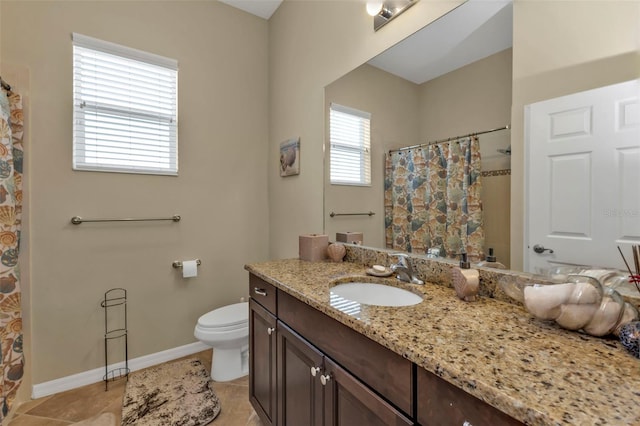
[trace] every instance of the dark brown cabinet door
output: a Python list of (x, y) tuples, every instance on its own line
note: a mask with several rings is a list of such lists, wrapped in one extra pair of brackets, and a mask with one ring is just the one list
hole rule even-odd
[(325, 386), (325, 426), (344, 426), (363, 425), (372, 426), (413, 425), (413, 422), (381, 398), (353, 376), (333, 362), (328, 357), (324, 359), (325, 370), (320, 380)]
[(523, 425), (520, 422), (431, 373), (418, 367), (417, 379), (418, 393), (418, 402), (417, 407), (419, 424), (423, 426), (439, 426), (462, 425), (485, 426), (510, 426)]
[(279, 405), (278, 426), (323, 426), (323, 390), (319, 380), (322, 373), (323, 354), (304, 340), (292, 330), (282, 323), (278, 321), (278, 395)]
[(249, 387), (250, 401), (265, 426), (276, 425), (276, 414), (277, 380), (276, 376), (277, 368), (276, 357), (277, 353), (276, 328), (276, 317), (251, 298), (249, 305), (250, 306), (249, 317), (250, 336), (249, 343), (249, 358), (250, 364)]

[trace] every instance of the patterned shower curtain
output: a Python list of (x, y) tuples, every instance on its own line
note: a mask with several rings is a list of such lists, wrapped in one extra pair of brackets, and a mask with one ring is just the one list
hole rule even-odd
[(439, 248), (442, 256), (453, 257), (460, 252), (466, 252), (470, 261), (478, 261), (483, 259), (484, 231), (482, 225), (481, 184), (481, 175), (479, 141), (477, 137), (468, 137), (452, 141), (409, 150), (397, 151), (387, 155), (385, 169), (385, 231), (386, 247), (399, 250), (421, 254), (426, 253), (429, 248)]
[(1, 111), (0, 116), (0, 293), (0, 345), (1, 349), (0, 370), (2, 374), (0, 381), (0, 395), (1, 399), (0, 424), (8, 413), (22, 380), (24, 367), (21, 303), (21, 293), (19, 283), (18, 256), (21, 227), (23, 152), (22, 140), (23, 132), (23, 114), (21, 96), (11, 92), (7, 93), (3, 90), (0, 94)]

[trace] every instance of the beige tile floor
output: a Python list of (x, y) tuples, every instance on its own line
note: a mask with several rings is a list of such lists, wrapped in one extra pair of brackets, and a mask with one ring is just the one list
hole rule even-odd
[[(109, 383), (109, 391), (105, 391), (104, 383), (101, 382), (24, 403), (20, 405), (8, 426), (57, 426), (68, 425), (108, 412), (113, 413), (116, 417), (119, 425), (121, 418), (122, 401), (127, 380), (122, 379)], [(231, 426), (258, 426), (262, 425), (249, 402), (248, 393), (248, 376), (229, 382), (214, 382), (213, 387), (221, 403), (221, 412), (210, 425)], [(209, 372), (210, 371), (212, 351), (208, 350), (189, 356), (199, 359)]]

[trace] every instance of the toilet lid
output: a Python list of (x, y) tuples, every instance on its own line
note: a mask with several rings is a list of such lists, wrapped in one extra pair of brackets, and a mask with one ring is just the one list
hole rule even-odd
[(198, 326), (209, 328), (214, 328), (246, 325), (248, 322), (248, 303), (245, 302), (229, 305), (216, 309), (201, 316), (198, 320)]

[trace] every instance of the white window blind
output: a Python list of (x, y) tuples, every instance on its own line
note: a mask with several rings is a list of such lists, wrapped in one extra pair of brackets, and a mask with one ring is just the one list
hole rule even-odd
[(178, 174), (177, 133), (177, 61), (159, 56), (74, 33), (72, 37), (73, 43), (73, 100), (74, 104), (73, 145), (73, 169), (80, 170), (174, 175)]
[(330, 182), (334, 184), (367, 186), (371, 184), (370, 135), (370, 113), (332, 103), (330, 107)]

